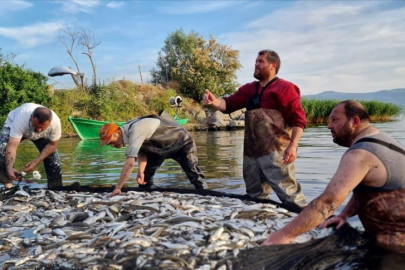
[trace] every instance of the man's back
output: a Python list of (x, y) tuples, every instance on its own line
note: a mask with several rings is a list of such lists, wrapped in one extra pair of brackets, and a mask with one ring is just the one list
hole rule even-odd
[(19, 139), (20, 138), (24, 138), (32, 140), (36, 140), (40, 138), (47, 138), (53, 141), (59, 140), (61, 136), (61, 125), (59, 117), (51, 109), (52, 115), (52, 120), (48, 128), (41, 132), (36, 132), (30, 123), (31, 116), (35, 109), (42, 106), (37, 104), (31, 103), (26, 103), (15, 109), (8, 114), (6, 121), (4, 126), (10, 128), (10, 137)]

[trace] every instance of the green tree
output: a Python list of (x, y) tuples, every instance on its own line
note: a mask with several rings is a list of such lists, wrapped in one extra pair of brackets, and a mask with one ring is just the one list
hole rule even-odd
[(2, 102), (2, 106), (0, 106), (0, 125), (2, 125), (8, 113), (20, 105), (29, 102), (41, 104), (46, 104), (50, 99), (50, 94), (48, 90), (47, 82), (48, 78), (41, 73), (33, 71), (22, 66), (12, 64), (8, 62), (0, 55), (0, 59), (2, 59), (0, 67), (0, 99)]
[(216, 39), (211, 36), (208, 41), (193, 31), (186, 35), (181, 28), (170, 34), (165, 41), (165, 45), (158, 54), (157, 67), (151, 70), (152, 81), (156, 83), (164, 83), (172, 80), (178, 83), (180, 92), (186, 96), (192, 98), (197, 101), (201, 101), (205, 90), (208, 89), (216, 95), (220, 96), (234, 92), (238, 86), (236, 79), (236, 72), (241, 66), (238, 59), (239, 51), (233, 50), (228, 46), (217, 43)]

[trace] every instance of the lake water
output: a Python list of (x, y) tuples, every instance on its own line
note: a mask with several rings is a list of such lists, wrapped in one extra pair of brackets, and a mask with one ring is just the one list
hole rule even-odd
[[(245, 194), (245, 188), (242, 173), (243, 140), (244, 134), (243, 129), (236, 131), (202, 132), (191, 132), (198, 147), (199, 164), (205, 175), (210, 189), (230, 193)], [(63, 172), (63, 180), (65, 185), (78, 181), (83, 185), (115, 184), (119, 176), (125, 160), (124, 149), (116, 149), (109, 147), (99, 148), (100, 141), (82, 141), (78, 138), (62, 138), (58, 147), (61, 159)], [(305, 195), (310, 200), (321, 194), (335, 172), (341, 157), (346, 149), (333, 143), (330, 132), (325, 125), (306, 128), (299, 144), (298, 156), (295, 162), (297, 179), (301, 184)], [(172, 160), (166, 160), (158, 170), (155, 176), (155, 184), (164, 187), (176, 187), (183, 186), (189, 188), (193, 188), (177, 163)], [(405, 116), (401, 115), (396, 121), (372, 124), (405, 145)], [(21, 169), (27, 163), (38, 155), (36, 148), (30, 141), (23, 141), (18, 150), (16, 168)], [(43, 178), (30, 186), (34, 188), (46, 187), (46, 176), (42, 164), (37, 167)], [(126, 183), (129, 186), (137, 186), (136, 179), (136, 168), (132, 176)], [(350, 222), (355, 226), (360, 226), (358, 219), (354, 218)], [(277, 197), (273, 194), (271, 199), (278, 201)], [(346, 204), (346, 200), (340, 209)]]

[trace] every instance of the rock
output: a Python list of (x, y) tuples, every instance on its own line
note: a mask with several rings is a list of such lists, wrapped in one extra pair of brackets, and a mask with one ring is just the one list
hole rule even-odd
[(225, 114), (221, 112), (208, 109), (206, 110), (205, 111), (207, 116), (206, 121), (207, 124), (209, 128), (214, 129), (220, 129), (230, 127), (230, 128), (239, 127), (243, 128), (245, 124), (244, 121), (244, 115), (245, 109), (240, 110), (236, 111), (231, 114)]

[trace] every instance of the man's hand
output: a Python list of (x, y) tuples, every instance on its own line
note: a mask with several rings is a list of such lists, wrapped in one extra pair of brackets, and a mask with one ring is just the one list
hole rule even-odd
[(337, 215), (325, 221), (318, 226), (319, 228), (323, 229), (331, 226), (336, 225), (336, 229), (338, 229), (344, 225), (347, 221), (347, 218), (343, 217), (339, 215)]
[(214, 94), (213, 94), (207, 89), (205, 90), (204, 99), (204, 104), (209, 105), (213, 105), (214, 101), (217, 99)]
[(276, 232), (272, 232), (269, 236), (262, 244), (262, 246), (274, 245), (283, 244), (289, 244), (293, 239), (284, 235), (281, 231), (274, 231)]
[(144, 174), (139, 172), (138, 171), (137, 178), (137, 183), (140, 185), (144, 185), (148, 183), (144, 181)]
[(115, 188), (111, 194), (108, 196), (111, 197), (121, 194), (121, 189), (117, 188)]
[(31, 161), (24, 166), (23, 171), (25, 172), (29, 172), (33, 171), (38, 164), (36, 161), (37, 160), (32, 160), (34, 161)]
[(211, 105), (216, 110), (222, 111), (222, 112), (226, 110), (226, 102), (222, 99), (220, 99), (216, 98), (214, 94), (212, 93), (207, 89), (205, 90), (204, 99), (204, 104), (207, 105)]
[(10, 179), (14, 180), (18, 180), (20, 175), (20, 173), (16, 170), (14, 168), (10, 170), (7, 170), (8, 175)]
[(291, 144), (286, 148), (286, 150), (284, 152), (283, 159), (283, 163), (285, 164), (289, 164), (295, 161), (295, 160), (297, 156), (297, 150), (295, 146)]

